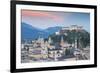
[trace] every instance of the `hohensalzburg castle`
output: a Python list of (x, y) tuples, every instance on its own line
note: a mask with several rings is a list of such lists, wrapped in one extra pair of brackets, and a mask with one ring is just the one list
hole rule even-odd
[(69, 27), (63, 27), (62, 30), (82, 30), (84, 28), (81, 26), (76, 25), (72, 25)]
[(61, 27), (63, 28), (59, 31), (54, 33), (57, 35), (62, 34), (60, 33), (64, 33), (66, 35), (65, 33), (68, 31), (74, 31), (72, 30), (79, 31), (83, 30), (83, 26), (73, 25), (69, 26), (71, 27)]

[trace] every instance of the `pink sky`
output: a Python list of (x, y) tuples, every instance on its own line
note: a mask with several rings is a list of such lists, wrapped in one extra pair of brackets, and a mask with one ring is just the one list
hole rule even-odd
[(22, 10), (22, 16), (31, 17), (44, 17), (52, 19), (56, 21), (62, 21), (64, 19), (62, 17), (49, 12), (36, 11), (28, 10)]

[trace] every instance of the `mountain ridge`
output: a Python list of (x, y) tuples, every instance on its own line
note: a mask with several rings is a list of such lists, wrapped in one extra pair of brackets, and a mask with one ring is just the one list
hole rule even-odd
[(61, 29), (61, 27), (59, 26), (54, 27), (50, 27), (46, 29), (43, 30), (32, 26), (26, 23), (22, 22), (21, 25), (21, 36), (22, 40), (27, 39), (28, 40), (37, 39), (38, 37), (47, 38), (52, 34), (53, 34)]

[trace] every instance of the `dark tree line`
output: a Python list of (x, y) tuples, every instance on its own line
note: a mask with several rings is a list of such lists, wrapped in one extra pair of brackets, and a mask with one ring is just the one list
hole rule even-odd
[(50, 36), (52, 38), (53, 42), (54, 43), (58, 43), (59, 42), (60, 44), (61, 38), (62, 36), (63, 38), (65, 43), (66, 41), (70, 44), (76, 43), (75, 42), (76, 39), (77, 41), (77, 46), (80, 47), (81, 45), (82, 48), (86, 48), (85, 47), (90, 45), (90, 33), (84, 30), (78, 31), (74, 30), (72, 31), (67, 31), (66, 34), (68, 35), (63, 35), (66, 33), (59, 35), (54, 34)]

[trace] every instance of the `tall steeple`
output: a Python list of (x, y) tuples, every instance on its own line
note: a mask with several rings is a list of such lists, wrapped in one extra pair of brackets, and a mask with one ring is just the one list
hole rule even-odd
[(38, 41), (39, 44), (41, 40), (40, 35), (39, 34)]
[(77, 39), (75, 39), (75, 48), (77, 48)]
[(61, 46), (63, 46), (64, 42), (63, 36), (61, 36), (61, 44), (60, 42)]
[(52, 42), (51, 37), (49, 37), (48, 42), (50, 45)]
[(61, 42), (64, 42), (63, 35), (61, 38)]

